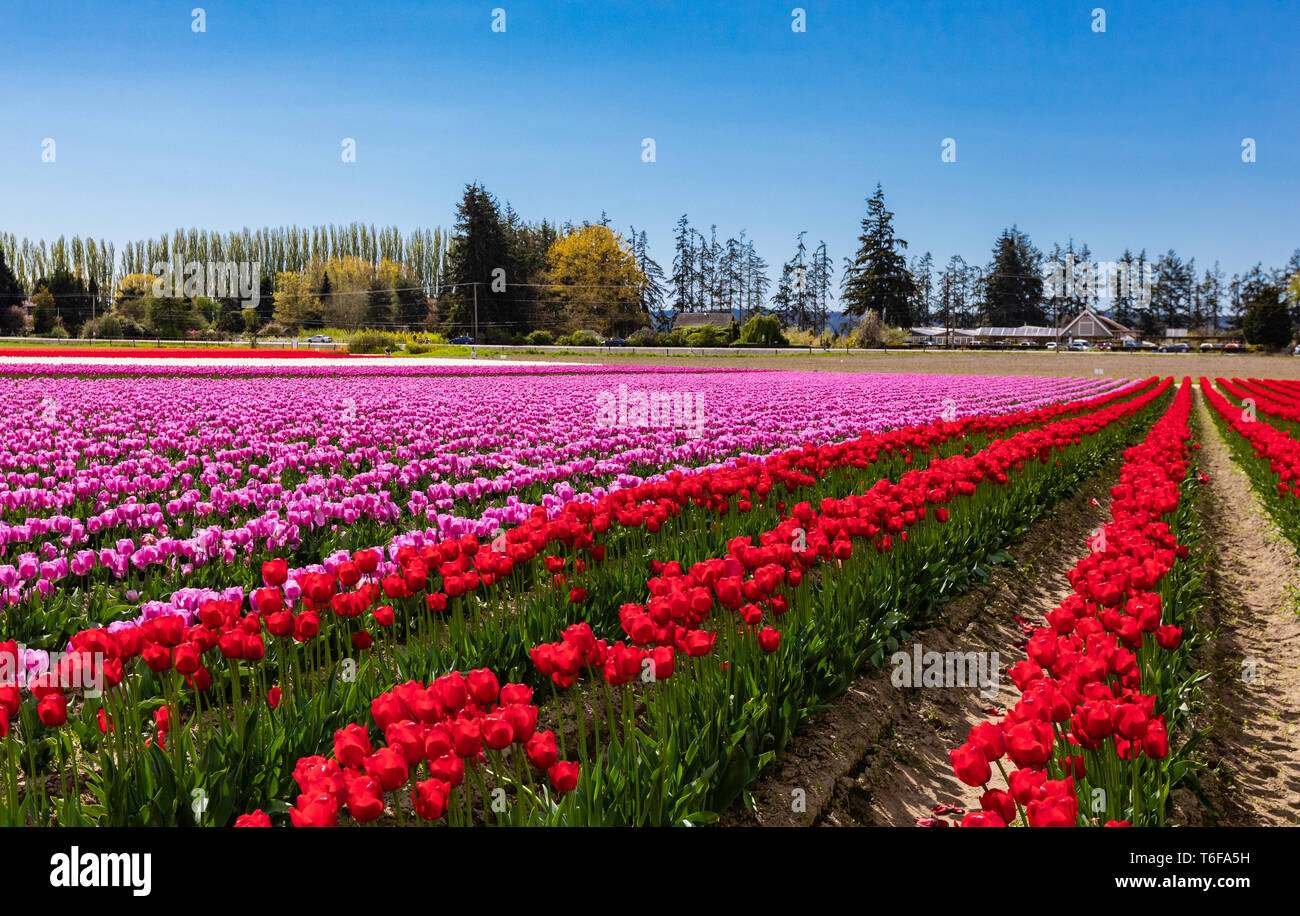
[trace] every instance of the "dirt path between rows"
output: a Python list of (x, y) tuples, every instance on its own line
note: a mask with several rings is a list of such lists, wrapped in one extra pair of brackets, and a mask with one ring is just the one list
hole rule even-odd
[(946, 804), (978, 810), (978, 792), (955, 779), (947, 752), (964, 741), (971, 727), (1018, 698), (1018, 692), (1004, 670), (1024, 657), (1025, 625), (1036, 624), (1070, 591), (1067, 573), (1087, 550), (1086, 538), (1108, 519), (1109, 491), (1119, 465), (1086, 482), (1078, 493), (1032, 525), (1024, 539), (1007, 549), (1016, 562), (997, 567), (987, 584), (975, 587), (943, 608), (943, 620), (917, 633), (901, 649), (910, 654), (917, 643), (926, 652), (997, 652), (1001, 672), (997, 696), (981, 697), (980, 687), (918, 688), (891, 685), (892, 664), (859, 675), (845, 694), (809, 718), (792, 739), (783, 758), (751, 787), (755, 811), (738, 805), (724, 816), (722, 823), (773, 826), (854, 825), (912, 826), (919, 817), (931, 817), (933, 805)]
[(1195, 399), (1202, 447), (1199, 457), (1202, 473), (1208, 477), (1200, 502), (1211, 556), (1205, 581), (1208, 593), (1202, 625), (1218, 631), (1201, 654), (1201, 668), (1211, 674), (1205, 685), (1206, 700), (1193, 718), (1195, 727), (1213, 729), (1198, 755), (1210, 762), (1199, 778), (1214, 809), (1198, 820), (1190, 810), (1184, 822), (1229, 825), (1294, 826), (1300, 823), (1300, 617), (1297, 613), (1300, 590), (1300, 562), (1291, 543), (1280, 533), (1212, 421), (1203, 396)]

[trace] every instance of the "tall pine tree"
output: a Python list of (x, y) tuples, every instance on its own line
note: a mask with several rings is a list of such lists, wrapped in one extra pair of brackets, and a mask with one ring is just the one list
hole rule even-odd
[(466, 188), (458, 208), (448, 271), (453, 290), (450, 295), (450, 308), (443, 320), (447, 330), (455, 334), (472, 334), (475, 290), (473, 284), (477, 284), (477, 319), (480, 337), (486, 341), (513, 335), (518, 323), (509, 286), (502, 290), (493, 272), (499, 268), (506, 271), (506, 283), (510, 282), (511, 259), (500, 209), (494, 197), (485, 188), (471, 183)]
[(854, 259), (846, 262), (842, 283), (842, 298), (845, 312), (856, 317), (871, 311), (877, 312), (887, 326), (908, 327), (913, 323), (912, 305), (916, 287), (904, 253), (908, 244), (895, 236), (892, 224), (893, 213), (886, 209), (882, 186), (878, 183), (874, 194), (868, 201), (868, 212), (861, 222), (860, 247)]
[(1043, 279), (1040, 268), (1042, 255), (1032, 244), (1028, 236), (1013, 226), (1004, 231), (995, 244), (992, 261), (983, 282), (985, 322), (991, 327), (1014, 327), (1024, 325), (1042, 325), (1046, 322), (1043, 306)]

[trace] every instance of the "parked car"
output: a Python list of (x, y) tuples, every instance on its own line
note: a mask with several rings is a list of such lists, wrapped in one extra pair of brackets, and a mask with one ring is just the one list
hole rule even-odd
[(1093, 348), (1085, 341), (1072, 341), (1067, 348), (1070, 351), (1087, 351)]
[(333, 341), (331, 336), (321, 334), (312, 336), (307, 339), (307, 343), (332, 343)]
[(1162, 353), (1189, 353), (1191, 349), (1190, 345), (1186, 343), (1176, 343), (1174, 344), (1165, 344), (1157, 347), (1157, 352)]
[(1231, 353), (1243, 352), (1244, 348), (1241, 343), (1234, 341), (1228, 341), (1223, 346), (1223, 351), (1226, 353), (1233, 352)]
[(620, 338), (610, 338), (603, 341), (603, 346), (608, 347), (622, 347), (627, 346), (627, 340)]
[(1028, 340), (1023, 340), (1019, 342), (1018, 346), (1022, 348), (1036, 348), (1040, 345), (1036, 341)]
[(1300, 356), (1300, 345), (1298, 345), (1294, 348), (1293, 352), (1293, 356), (1294, 355)]
[(1212, 351), (1218, 349), (1218, 345), (1211, 342), (1202, 342), (1199, 346), (1200, 351)]
[(1058, 345), (1054, 342), (1049, 342), (1044, 346), (1048, 350), (1056, 350)]
[(476, 339), (468, 336), (459, 336), (450, 339), (448, 343), (455, 345), (472, 345), (476, 343)]

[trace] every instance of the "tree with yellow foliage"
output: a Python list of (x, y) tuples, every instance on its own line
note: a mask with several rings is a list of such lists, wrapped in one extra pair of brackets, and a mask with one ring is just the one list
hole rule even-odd
[(550, 295), (560, 308), (559, 323), (568, 331), (587, 329), (598, 330), (605, 335), (624, 336), (649, 323), (649, 316), (641, 306), (641, 292), (647, 281), (630, 248), (622, 237), (605, 226), (597, 224), (582, 227), (555, 241), (548, 250), (546, 280)]
[(297, 330), (319, 320), (321, 303), (315, 292), (311, 279), (306, 272), (286, 271), (277, 274), (273, 319), (277, 323)]
[(146, 321), (147, 304), (144, 300), (152, 296), (154, 284), (158, 278), (150, 273), (134, 273), (124, 276), (119, 282), (115, 297), (115, 310), (119, 316), (130, 318), (138, 322)]
[(119, 282), (116, 295), (116, 299), (138, 299), (152, 294), (154, 284), (158, 277), (150, 273), (134, 273), (124, 276)]

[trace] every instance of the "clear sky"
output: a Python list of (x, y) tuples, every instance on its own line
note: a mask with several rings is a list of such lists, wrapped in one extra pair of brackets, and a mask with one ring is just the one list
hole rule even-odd
[[(674, 220), (684, 211), (701, 230), (716, 222), (721, 239), (745, 229), (774, 269), (793, 254), (795, 233), (826, 240), (836, 265), (854, 248), (865, 199), (879, 180), (910, 252), (985, 263), (999, 230), (1015, 222), (1041, 249), (1073, 238), (1110, 260), (1127, 246), (1154, 254), (1171, 247), (1203, 268), (1218, 258), (1228, 274), (1255, 264), (1281, 266), (1300, 243), (1300, 3), (1284, 2), (844, 2), (821, 0), (733, 3), (587, 2), (275, 2), (271, 0), (151, 2), (0, 1), (0, 229), (34, 238), (78, 234), (121, 242), (190, 226), (226, 231), (248, 226), (360, 221), (409, 229), (449, 225), (464, 184), (477, 179), (528, 219), (597, 220), (603, 208), (616, 226), (647, 229), (652, 254), (669, 270)], [(356, 140), (356, 163), (341, 162), (342, 138)], [(796, 1), (806, 10), (806, 32), (791, 30)], [(941, 162), (943, 139), (956, 140), (956, 163)], [(202, 4), (207, 31), (193, 32), (191, 11)], [(1242, 140), (1257, 143), (1257, 162), (1242, 162)], [(642, 162), (642, 139), (655, 140), (656, 162)], [(43, 139), (55, 139), (55, 162), (41, 162)], [(505, 32), (492, 32), (494, 6), (505, 9)], [(1105, 33), (1093, 31), (1095, 5), (1105, 9)]]

